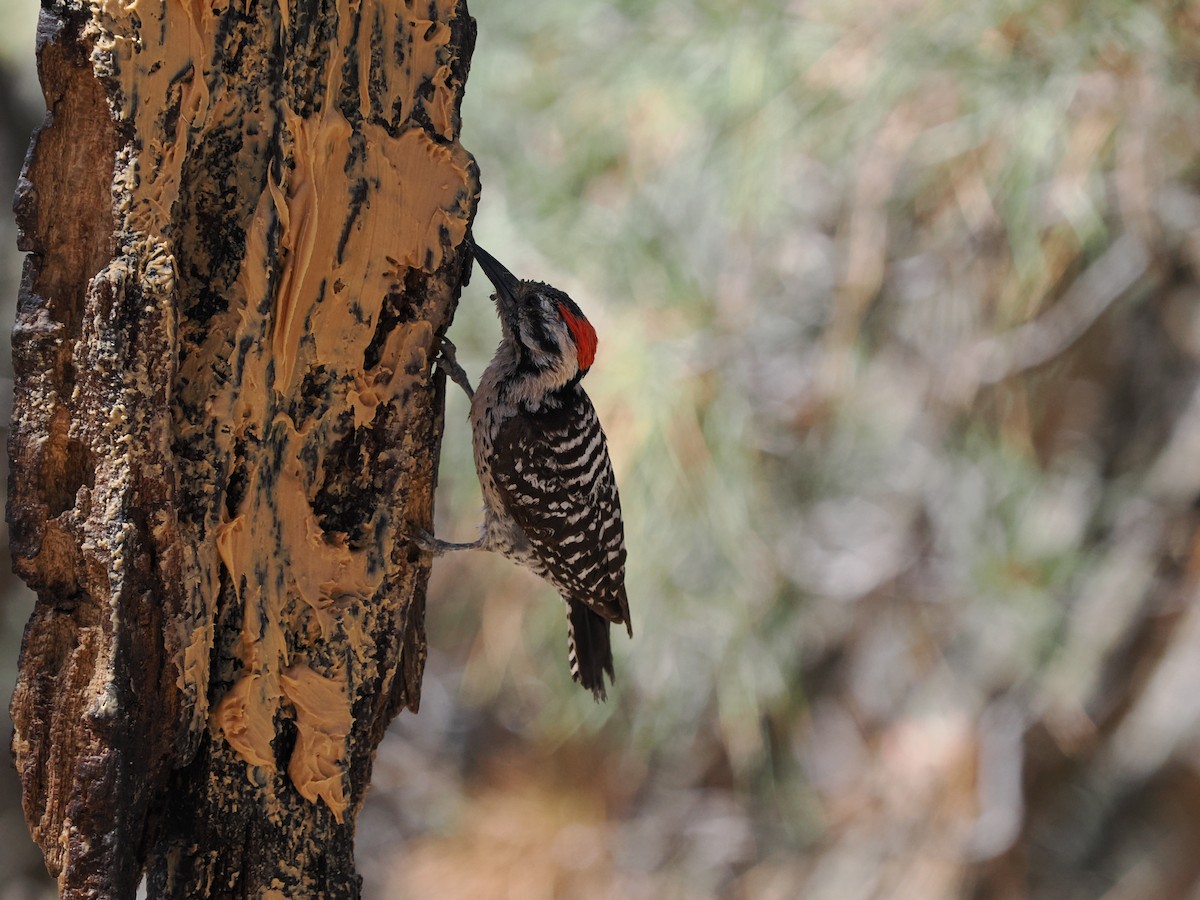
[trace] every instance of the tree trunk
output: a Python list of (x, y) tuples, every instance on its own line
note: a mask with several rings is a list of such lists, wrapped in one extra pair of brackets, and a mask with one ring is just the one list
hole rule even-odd
[(429, 374), (466, 270), (464, 244), (479, 186), (473, 161), (458, 143), (459, 109), (475, 28), (462, 0), (211, 4), (159, 0), (129, 4), (55, 0), (41, 14), (37, 52), (49, 114), (29, 153), (16, 198), (22, 250), (28, 251), (13, 340), (16, 377), (9, 515), (15, 567), (39, 595), (24, 641), (12, 712), (26, 818), (64, 897), (132, 897), (145, 870), (151, 897), (357, 896), (351, 839), (377, 744), (397, 711), (417, 708), (424, 655), (423, 608), (428, 566), (403, 536), (406, 522), (429, 523), (440, 435), (443, 382)]

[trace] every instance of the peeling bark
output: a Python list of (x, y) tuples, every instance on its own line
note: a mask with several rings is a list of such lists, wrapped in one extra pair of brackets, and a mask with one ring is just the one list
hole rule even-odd
[(144, 871), (151, 897), (358, 896), (351, 841), (375, 749), (390, 719), (402, 708), (417, 709), (424, 654), (423, 607), (428, 568), (400, 533), (406, 521), (429, 522), (441, 429), (442, 385), (429, 371), (467, 270), (464, 243), (479, 189), (474, 162), (458, 142), (459, 110), (475, 28), (462, 1), (370, 0), (215, 7), (164, 0), (133, 5), (57, 0), (43, 10), (38, 37), (39, 66), (49, 113), (30, 150), (15, 200), (23, 250), (28, 252), (13, 339), (16, 376), (9, 511), (14, 566), (39, 596), (26, 631), (12, 711), (26, 818), (64, 897), (132, 897)]

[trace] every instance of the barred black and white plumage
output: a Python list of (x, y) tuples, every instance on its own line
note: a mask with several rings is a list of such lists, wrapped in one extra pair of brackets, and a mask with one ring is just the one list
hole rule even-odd
[[(493, 284), (504, 337), (472, 398), (471, 415), (475, 462), (484, 500), (484, 519), (479, 540), (468, 544), (450, 544), (428, 538), (423, 543), (435, 552), (466, 548), (493, 549), (544, 577), (559, 591), (568, 607), (568, 656), (572, 677), (600, 700), (606, 699), (604, 676), (614, 677), (609, 624), (623, 624), (632, 636), (624, 578), (626, 556), (619, 498), (605, 437), (595, 410), (579, 382), (592, 363), (596, 346), (596, 334), (578, 307), (566, 294), (544, 283), (518, 280), (486, 252), (475, 246), (474, 257)], [(451, 356), (442, 362), (470, 394), (465, 376)]]
[[(565, 395), (535, 412), (519, 412), (498, 424), (491, 453), (477, 459), (477, 469), (487, 472), (495, 487), (497, 514), (487, 528), (500, 536), (496, 549), (542, 576), (555, 586), (568, 604), (568, 650), (572, 677), (603, 699), (603, 673), (614, 676), (608, 623), (630, 623), (624, 580), (625, 552), (619, 498), (602, 429), (589, 398), (577, 384), (563, 390)], [(494, 520), (502, 517), (511, 518), (526, 540), (510, 540), (510, 530)]]

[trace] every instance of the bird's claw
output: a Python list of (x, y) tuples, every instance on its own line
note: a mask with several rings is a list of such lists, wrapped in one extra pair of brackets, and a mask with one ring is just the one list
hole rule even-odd
[(424, 551), (437, 557), (451, 551), (462, 550), (479, 549), (483, 543), (483, 537), (473, 542), (462, 543), (448, 542), (437, 538), (422, 528), (408, 523), (403, 535), (408, 540)]
[(441, 341), (439, 355), (437, 359), (437, 364), (451, 380), (462, 388), (469, 398), (474, 399), (474, 390), (465, 371), (457, 361), (456, 348), (449, 338), (443, 337)]

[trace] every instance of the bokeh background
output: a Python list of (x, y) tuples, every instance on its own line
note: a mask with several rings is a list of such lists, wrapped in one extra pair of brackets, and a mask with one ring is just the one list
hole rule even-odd
[[(1120, 0), (799, 0), (783, 2), (475, 1), (479, 32), (464, 108), (464, 140), (484, 175), (476, 238), (515, 272), (564, 287), (593, 318), (602, 343), (587, 385), (605, 424), (625, 506), (635, 639), (616, 638), (618, 684), (603, 707), (567, 679), (562, 608), (549, 587), (501, 560), (471, 553), (437, 561), (428, 603), (429, 658), (421, 714), (400, 716), (381, 747), (359, 829), (358, 856), (368, 898), (1013, 898), (1200, 898), (1200, 605), (1200, 3)], [(10, 186), (41, 105), (32, 70), (33, 14), (28, 0), (0, 0), (0, 162)], [(450, 394), (437, 528), (444, 537), (472, 538), (479, 507), (462, 396)], [(49, 889), (17, 812), (14, 775), (0, 770), (0, 898), (39, 898)], [(477, 378), (499, 336), (480, 278), (466, 290), (453, 331), (464, 366)], [(28, 597), (5, 573), (0, 693), (9, 694)], [(10, 323), (20, 264), (7, 211), (0, 219), (0, 296)]]

